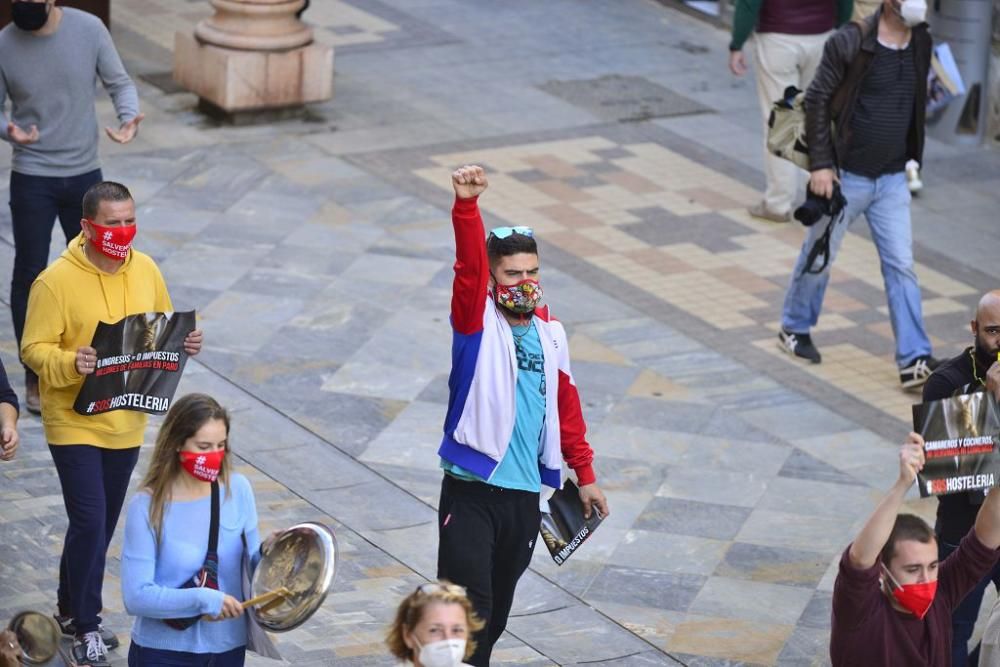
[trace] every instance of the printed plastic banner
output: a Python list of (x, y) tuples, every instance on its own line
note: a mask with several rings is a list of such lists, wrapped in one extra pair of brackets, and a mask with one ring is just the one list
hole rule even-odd
[(91, 346), (97, 350), (96, 371), (86, 376), (73, 408), (76, 412), (85, 415), (94, 415), (116, 410), (130, 410), (162, 415), (169, 409), (188, 356), (184, 351), (183, 344), (186, 335), (195, 329), (195, 311), (169, 313), (148, 313), (129, 316), (112, 324), (102, 322), (98, 324)]
[(925, 442), (925, 467), (918, 475), (918, 486), (922, 497), (988, 489), (997, 486), (1000, 476), (1000, 416), (996, 399), (991, 392), (980, 391), (913, 406), (914, 429), (923, 435)]

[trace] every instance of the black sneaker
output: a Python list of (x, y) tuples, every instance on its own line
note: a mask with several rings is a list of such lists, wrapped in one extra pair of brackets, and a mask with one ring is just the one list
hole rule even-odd
[(86, 633), (75, 638), (72, 648), (72, 657), (75, 664), (79, 667), (111, 667), (107, 654), (107, 649), (98, 631)]
[(821, 363), (821, 356), (819, 352), (812, 342), (809, 334), (794, 333), (781, 329), (778, 335), (780, 349), (790, 355), (799, 357), (808, 360), (812, 363), (817, 364)]
[[(64, 635), (74, 637), (76, 636), (76, 629), (74, 621), (72, 617), (55, 614), (54, 617)], [(108, 650), (112, 650), (118, 647), (120, 643), (116, 635), (102, 625), (98, 625), (98, 630), (104, 643)]]
[(925, 383), (935, 369), (940, 365), (940, 361), (929, 355), (919, 357), (911, 362), (904, 368), (900, 369), (900, 381), (904, 390), (911, 391), (919, 390)]

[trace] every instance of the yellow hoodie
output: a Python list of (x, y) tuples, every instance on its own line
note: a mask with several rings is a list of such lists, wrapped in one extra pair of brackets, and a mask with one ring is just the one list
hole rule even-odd
[(90, 346), (99, 320), (112, 324), (128, 315), (150, 312), (171, 312), (173, 308), (164, 280), (156, 264), (149, 256), (131, 249), (124, 263), (114, 275), (103, 272), (91, 263), (84, 252), (85, 238), (81, 232), (69, 245), (59, 258), (38, 276), (31, 287), (21, 348), (22, 360), (39, 375), (43, 423), (47, 440), (52, 445), (86, 444), (111, 449), (121, 449), (139, 446), (143, 441), (147, 415), (137, 411), (118, 410), (96, 415), (81, 416), (72, 409), (83, 382), (75, 367), (76, 350), (82, 346)]

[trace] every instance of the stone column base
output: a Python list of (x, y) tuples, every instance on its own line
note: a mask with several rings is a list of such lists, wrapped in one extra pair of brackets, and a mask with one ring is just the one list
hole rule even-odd
[(176, 32), (175, 37), (173, 78), (177, 83), (223, 111), (234, 112), (281, 108), (328, 100), (333, 96), (334, 52), (332, 47), (314, 43), (286, 51), (247, 51), (224, 48), (200, 42), (191, 34)]

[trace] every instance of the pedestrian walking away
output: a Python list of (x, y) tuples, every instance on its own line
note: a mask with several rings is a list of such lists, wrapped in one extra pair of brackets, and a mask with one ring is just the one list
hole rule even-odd
[[(110, 95), (120, 126), (104, 130), (111, 140), (125, 144), (135, 138), (141, 119), (136, 88), (127, 74), (105, 26), (96, 17), (75, 9), (54, 6), (54, 0), (14, 0), (11, 5), (12, 23), (0, 31), (0, 108), (10, 99), (10, 109), (0, 127), (0, 136), (13, 145), (9, 191), (15, 254), (11, 283), (10, 304), (17, 343), (22, 342), (29, 291), (35, 278), (47, 264), (53, 223), (58, 217), (67, 244), (80, 232), (81, 202), (86, 189), (102, 180), (98, 151), (100, 132), (95, 110), (95, 79), (100, 80)], [(40, 415), (37, 374), (25, 362), (26, 410)]]
[[(60, 563), (57, 618), (65, 633), (74, 635), (73, 657), (79, 666), (107, 666), (107, 648), (119, 644), (115, 634), (101, 627), (102, 591), (106, 552), (114, 532), (147, 423), (147, 414), (124, 409), (86, 416), (74, 412), (73, 405), (86, 375), (95, 372), (97, 353), (90, 345), (98, 322), (115, 322), (130, 314), (174, 311), (162, 274), (150, 257), (131, 248), (136, 231), (135, 203), (125, 185), (103, 181), (91, 187), (83, 197), (81, 231), (61, 256), (39, 275), (31, 289), (21, 350), (22, 359), (39, 375), (43, 425), (50, 452), (57, 469), (69, 522)], [(192, 356), (201, 350), (202, 333), (196, 330), (186, 334), (184, 350)]]
[[(127, 612), (135, 617), (128, 658), (129, 667), (239, 667), (244, 664), (247, 641), (247, 624), (242, 615), (241, 565), (245, 554), (250, 568), (255, 567), (261, 554), (257, 512), (252, 487), (245, 476), (231, 472), (230, 416), (211, 396), (190, 393), (174, 402), (159, 431), (150, 465), (127, 511), (122, 558), (122, 596)], [(194, 579), (203, 584), (199, 588), (187, 585)]]
[(932, 43), (925, 19), (926, 7), (922, 0), (884, 0), (881, 8), (860, 23), (852, 22), (841, 28), (827, 41), (820, 67), (805, 96), (806, 128), (810, 167), (809, 190), (815, 197), (834, 198), (836, 183), (846, 201), (842, 221), (831, 225), (826, 256), (819, 260), (811, 251), (827, 232), (827, 225), (815, 224), (809, 227), (784, 298), (778, 346), (788, 354), (820, 364), (822, 357), (810, 334), (818, 321), (833, 264), (849, 225), (864, 213), (880, 262), (895, 343), (895, 358), (901, 384), (904, 390), (918, 391), (937, 365), (923, 321), (921, 294), (914, 268), (910, 211), (911, 197), (904, 168), (909, 160), (920, 162), (923, 150), (925, 108)]
[[(743, 46), (752, 33), (757, 95), (767, 135), (766, 127), (773, 103), (784, 96), (786, 89), (791, 86), (803, 90), (809, 86), (820, 62), (824, 44), (835, 28), (850, 19), (853, 0), (737, 0), (734, 7), (733, 25), (729, 50), (729, 68), (732, 74), (742, 77), (748, 71)], [(770, 153), (764, 144), (766, 187), (762, 200), (749, 207), (749, 213), (755, 217), (774, 222), (788, 222), (800, 184), (802, 171), (791, 163)]]
[(538, 535), (543, 486), (548, 494), (561, 487), (563, 461), (575, 472), (585, 512), (608, 513), (608, 503), (597, 484), (579, 398), (573, 378), (565, 329), (539, 304), (542, 296), (537, 246), (530, 227), (501, 227), (492, 230), (486, 239), (477, 199), (489, 186), (483, 168), (468, 165), (452, 173), (456, 198), (452, 214), (457, 249), (451, 308), (453, 336), (449, 402), (439, 454), (444, 472), (439, 508), (438, 576), (465, 587), (485, 628), (475, 635), (476, 649), (467, 662), (480, 667), (488, 665), (492, 648), (505, 629), (517, 582), (529, 564)]

